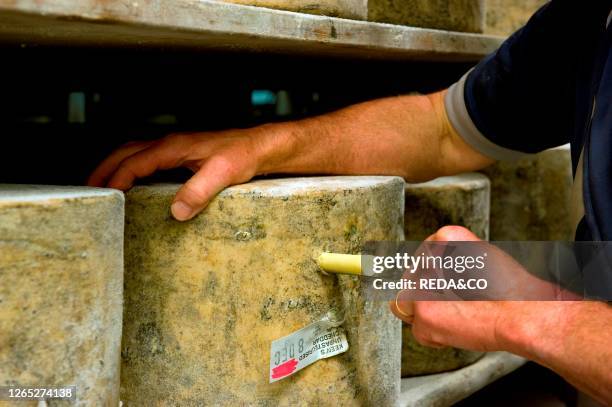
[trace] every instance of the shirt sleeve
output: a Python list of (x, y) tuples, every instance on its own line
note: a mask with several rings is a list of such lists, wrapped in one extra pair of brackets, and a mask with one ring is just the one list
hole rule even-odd
[(475, 149), (485, 155), (498, 160), (511, 160), (570, 142), (576, 127), (575, 119), (576, 79), (581, 69), (587, 69), (595, 46), (603, 31), (610, 11), (610, 1), (583, 2), (568, 0), (552, 0), (540, 9), (525, 26), (506, 40), (497, 51), (488, 56), (456, 83), (449, 88), (445, 101), (446, 110), (451, 124), (464, 140)]

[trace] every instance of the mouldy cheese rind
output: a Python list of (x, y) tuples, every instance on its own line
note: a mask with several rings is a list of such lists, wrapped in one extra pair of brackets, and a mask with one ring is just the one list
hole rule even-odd
[(123, 270), (123, 226), (124, 204), (123, 194), (115, 190), (78, 187), (55, 187), (24, 185), (0, 185), (0, 300), (0, 385), (41, 386), (76, 386), (76, 406), (116, 406), (119, 401), (119, 367), (122, 312)]
[[(317, 269), (315, 258), (323, 251), (357, 254), (366, 240), (401, 240), (402, 234), (404, 181), (395, 177), (314, 177), (257, 181), (228, 188), (212, 201), (204, 212), (191, 221), (180, 223), (171, 218), (169, 208), (178, 185), (159, 185), (136, 187), (127, 194), (126, 215), (126, 283), (122, 373), (122, 400), (129, 405), (145, 405), (154, 402), (172, 405), (206, 404), (318, 405), (341, 404), (395, 405), (399, 393), (401, 324), (389, 311), (387, 303), (372, 303), (365, 298), (359, 279), (351, 276), (326, 276)], [(345, 329), (350, 347), (346, 353), (319, 361), (286, 379), (270, 384), (268, 375), (270, 343), (313, 322), (334, 306), (346, 309)]]

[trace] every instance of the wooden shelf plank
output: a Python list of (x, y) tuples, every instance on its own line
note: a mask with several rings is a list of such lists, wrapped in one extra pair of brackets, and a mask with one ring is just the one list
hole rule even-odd
[(478, 361), (471, 365), (454, 371), (410, 378), (402, 378), (401, 385), (400, 406), (404, 407), (421, 406), (451, 406), (500, 378), (512, 372), (525, 364), (527, 360), (516, 355), (504, 352), (492, 352), (486, 354)]
[(0, 42), (5, 43), (82, 46), (149, 46), (153, 47), (248, 52), (269, 52), (285, 54), (434, 61), (475, 61), (494, 50), (503, 40), (499, 37), (392, 25), (304, 14), (204, 0), (0, 0)]

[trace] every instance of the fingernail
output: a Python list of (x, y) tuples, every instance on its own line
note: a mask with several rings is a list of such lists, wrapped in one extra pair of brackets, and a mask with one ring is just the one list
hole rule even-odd
[(173, 215), (177, 220), (182, 221), (190, 219), (194, 210), (190, 206), (185, 203), (181, 201), (175, 201), (171, 206), (171, 211)]

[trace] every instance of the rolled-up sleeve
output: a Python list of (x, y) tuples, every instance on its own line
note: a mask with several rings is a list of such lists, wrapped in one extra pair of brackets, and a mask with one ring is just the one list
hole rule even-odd
[(468, 145), (477, 151), (488, 157), (498, 160), (515, 160), (530, 154), (520, 151), (507, 148), (492, 141), (484, 135), (475, 124), (468, 112), (464, 97), (465, 89), (465, 82), (468, 74), (466, 74), (456, 83), (449, 88), (445, 98), (445, 106), (447, 114), (452, 126)]

